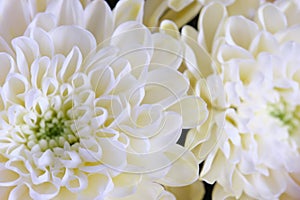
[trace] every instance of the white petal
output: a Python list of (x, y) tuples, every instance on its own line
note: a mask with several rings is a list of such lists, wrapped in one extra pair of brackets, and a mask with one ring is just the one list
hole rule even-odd
[(79, 192), (79, 198), (82, 199), (102, 199), (112, 190), (113, 184), (111, 178), (104, 174), (93, 174), (89, 176), (88, 177), (88, 184), (86, 188), (82, 191)]
[(260, 0), (248, 0), (246, 1), (232, 1), (234, 2), (230, 5), (228, 5), (227, 9), (230, 16), (238, 15), (242, 15), (246, 17), (246, 18), (253, 19), (259, 6), (260, 6)]
[[(50, 34), (54, 43), (55, 53), (60, 53), (66, 56), (67, 56), (74, 46), (77, 46), (80, 50), (83, 57), (86, 57), (88, 54), (90, 52), (96, 48), (96, 41), (95, 39), (91, 33), (85, 30), (78, 27), (72, 26), (61, 26), (61, 27), (54, 29)], [(80, 40), (77, 39), (80, 38)]]
[[(165, 10), (168, 12), (163, 13), (163, 16), (161, 16), (161, 21), (167, 19), (169, 19), (175, 22), (178, 27), (181, 27), (194, 18), (199, 12), (202, 6), (202, 5), (198, 0), (196, 1), (194, 0), (193, 2), (189, 4), (178, 12), (174, 10), (170, 9), (171, 10)], [(181, 2), (185, 2), (187, 1), (183, 1)]]
[(21, 184), (16, 187), (10, 192), (8, 200), (22, 199), (25, 200), (32, 200), (32, 197), (28, 195), (30, 194), (28, 186), (24, 185), (26, 184)]
[(177, 200), (183, 200), (187, 199), (192, 200), (198, 200), (203, 198), (204, 197), (205, 189), (203, 183), (200, 181), (198, 180), (196, 181), (190, 185), (189, 185), (182, 187), (167, 187), (167, 190), (171, 192), (175, 195)]
[(23, 35), (24, 32), (27, 26), (30, 21), (30, 16), (29, 9), (24, 1), (14, 0), (5, 0), (0, 2), (0, 34), (7, 42), (8, 44), (15, 37)]
[(265, 6), (261, 6), (258, 11), (258, 19), (263, 28), (273, 34), (280, 31), (285, 29), (287, 26), (287, 22), (286, 18), (282, 12), (275, 6), (271, 4), (266, 4)]
[(48, 2), (46, 12), (52, 13), (52, 14), (56, 16), (58, 24), (59, 25), (81, 25), (83, 24), (82, 19), (83, 13), (83, 9), (81, 3), (78, 1), (67, 0), (61, 1), (55, 1), (51, 0), (53, 1)]
[(32, 85), (36, 88), (42, 88), (43, 81), (44, 81), (48, 74), (48, 70), (50, 67), (50, 62), (49, 58), (45, 57), (40, 58), (42, 59), (38, 59), (32, 64), (31, 68), (31, 81)]
[(91, 32), (94, 36), (96, 38), (97, 44), (99, 44), (105, 40), (112, 34), (113, 26), (113, 19), (112, 12), (109, 7), (105, 1), (98, 0), (90, 2), (84, 11), (85, 27), (85, 28)]
[(31, 31), (31, 29), (35, 29), (37, 27), (42, 29), (47, 32), (48, 32), (53, 29), (57, 26), (57, 22), (56, 21), (55, 16), (49, 13), (39, 13), (32, 21), (28, 27), (25, 33), (25, 35), (28, 35)]
[(1, 67), (0, 82), (0, 86), (3, 86), (4, 82), (5, 83), (7, 76), (9, 73), (14, 71), (15, 65), (14, 61), (11, 56), (5, 53), (0, 53)]
[(173, 21), (169, 20), (163, 20), (160, 24), (160, 32), (166, 34), (170, 35), (171, 36), (176, 39), (179, 39), (180, 38), (180, 34), (179, 30), (177, 26)]
[[(167, 176), (160, 178), (159, 182), (167, 186), (184, 186), (192, 183), (198, 179), (199, 166), (193, 154), (188, 150), (179, 145), (175, 145), (168, 149), (165, 153), (165, 154), (170, 160), (170, 169), (166, 175)], [(177, 173), (180, 171), (182, 173)]]
[(141, 198), (145, 200), (175, 200), (175, 197), (169, 193), (170, 194), (166, 194), (166, 192), (163, 187), (160, 184), (152, 182), (144, 181), (143, 181), (138, 184), (138, 186), (133, 194), (132, 194), (128, 196), (119, 198), (110, 197), (106, 200), (140, 200)]
[[(101, 158), (99, 158), (99, 162), (100, 161), (106, 165), (115, 169), (121, 170), (126, 164), (126, 152), (123, 146), (119, 141), (115, 141), (114, 139), (109, 139), (103, 138), (98, 141), (102, 149), (102, 151), (103, 153)], [(115, 156), (110, 156), (113, 155)]]
[(151, 65), (158, 65), (158, 67), (163, 66), (168, 66), (172, 67), (177, 70), (180, 66), (182, 61), (182, 54), (183, 50), (181, 45), (179, 41), (171, 37), (171, 36), (159, 33), (157, 33), (152, 35), (154, 43), (154, 46), (155, 50), (151, 60)]
[(248, 49), (252, 41), (257, 34), (258, 32), (258, 28), (257, 24), (241, 16), (234, 16), (228, 19), (226, 30), (226, 40), (228, 43), (233, 45), (237, 45), (244, 48), (244, 49)]
[[(143, 103), (148, 104), (153, 104), (157, 103), (162, 105), (160, 106), (166, 107), (178, 100), (181, 96), (187, 92), (189, 86), (188, 85), (188, 81), (178, 72), (174, 70), (167, 67), (162, 67), (160, 68), (152, 71), (148, 73), (148, 77), (146, 86), (145, 87), (145, 96), (143, 100)], [(165, 78), (168, 77), (167, 79)]]
[(168, 6), (172, 9), (176, 11), (180, 11), (181, 10), (187, 6), (194, 1), (192, 0), (168, 0)]
[(3, 98), (7, 101), (8, 101), (23, 105), (22, 104), (23, 101), (24, 103), (24, 97), (29, 88), (29, 84), (26, 78), (22, 76), (19, 74), (10, 74), (7, 78), (7, 80), (4, 85), (3, 88), (2, 93), (3, 91)]
[(200, 98), (192, 96), (188, 96), (181, 99), (173, 105), (168, 108), (168, 110), (174, 111), (178, 113), (182, 116), (183, 120), (183, 128), (192, 128), (200, 125), (206, 120), (208, 116), (208, 112), (206, 103)]
[(116, 6), (113, 11), (114, 23), (114, 25), (115, 27), (119, 25), (124, 22), (129, 21), (135, 21), (142, 22), (143, 12), (144, 5), (144, 1), (142, 0), (124, 0), (117, 3)]
[(61, 69), (60, 70), (58, 74), (58, 78), (63, 82), (67, 82), (72, 75), (76, 76), (76, 72), (78, 72), (82, 64), (82, 55), (80, 51), (77, 47), (74, 47), (66, 58)]
[(202, 77), (206, 77), (213, 73), (216, 70), (213, 62), (210, 55), (208, 53), (203, 47), (199, 46), (197, 41), (198, 33), (194, 28), (189, 26), (185, 26), (182, 30), (182, 38), (187, 44), (185, 48), (185, 62), (188, 68), (193, 74), (197, 79)]
[(96, 97), (99, 97), (110, 92), (113, 87), (114, 85), (115, 87), (115, 81), (112, 69), (111, 68), (107, 66), (106, 68), (99, 68), (94, 70), (89, 73), (89, 79), (94, 91), (95, 91)]
[(21, 179), (21, 176), (15, 172), (11, 170), (3, 168), (4, 167), (1, 167), (0, 172), (0, 186), (14, 186), (18, 184)]
[(123, 173), (113, 178), (114, 185), (114, 189), (111, 193), (111, 196), (114, 197), (123, 197), (131, 194), (135, 192), (138, 186), (142, 179), (142, 176), (138, 174), (130, 174)]
[(26, 37), (18, 37), (12, 41), (12, 45), (16, 52), (16, 56), (17, 64), (19, 70), (24, 76), (29, 77), (29, 75), (30, 67), (33, 61), (38, 57), (39, 53), (39, 48), (37, 43), (33, 40)]
[(30, 190), (30, 196), (34, 199), (42, 198), (47, 199), (55, 197), (58, 193), (59, 191), (59, 187), (49, 182), (45, 182), (47, 183), (38, 184), (38, 185), (35, 184), (31, 185)]
[(54, 52), (54, 46), (52, 41), (50, 37), (47, 32), (40, 28), (32, 28), (30, 33), (30, 37), (32, 38), (38, 43), (39, 47), (40, 54), (44, 56), (52, 57), (52, 56)]
[(299, 43), (300, 43), (300, 37), (299, 39), (300, 31), (300, 25), (295, 25), (295, 26), (288, 28), (280, 32), (275, 35), (281, 43), (284, 43), (289, 41), (293, 41)]
[(216, 37), (220, 34), (221, 28), (223, 26), (224, 22), (227, 17), (227, 12), (225, 6), (219, 3), (213, 3), (203, 8), (199, 17), (198, 25), (199, 33), (198, 41), (202, 44), (204, 45), (208, 52), (212, 52), (213, 44)]

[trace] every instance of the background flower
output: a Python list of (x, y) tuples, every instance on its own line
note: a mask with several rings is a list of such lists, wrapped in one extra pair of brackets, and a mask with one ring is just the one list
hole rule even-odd
[[(211, 132), (208, 137), (200, 130), (194, 129), (189, 132), (187, 142), (193, 146), (192, 150), (201, 161), (205, 159), (204, 165), (201, 173), (201, 178), (211, 184), (216, 182), (213, 194), (214, 199), (223, 199), (231, 197), (242, 199), (252, 198), (257, 199), (298, 199), (300, 190), (299, 183), (299, 119), (298, 115), (299, 99), (299, 60), (297, 56), (299, 49), (298, 25), (299, 11), (299, 4), (295, 1), (279, 1), (272, 4), (262, 2), (257, 11), (253, 10), (253, 5), (250, 1), (242, 6), (235, 9), (244, 12), (237, 14), (224, 5), (217, 3), (213, 3), (203, 8), (200, 14), (198, 26), (199, 32), (190, 27), (184, 27), (182, 31), (183, 38), (193, 51), (187, 55), (199, 65), (187, 65), (190, 80), (195, 83), (196, 92), (205, 99), (205, 88), (198, 87), (198, 82), (202, 80), (194, 71), (199, 71), (214, 84), (208, 84), (212, 95), (210, 99), (213, 108), (225, 116), (224, 126), (221, 119), (215, 116), (212, 128), (221, 127), (223, 131)], [(223, 96), (221, 92), (225, 92), (225, 101), (217, 95)], [(198, 143), (189, 139), (197, 138)], [(220, 89), (220, 80), (224, 87)], [(218, 148), (211, 148), (212, 144)], [(212, 64), (213, 68), (206, 67)], [(216, 138), (213, 133), (218, 133)]]
[[(182, 49), (181, 42), (164, 33), (152, 33), (140, 23), (142, 16), (143, 1), (121, 1), (112, 12), (105, 2), (99, 0), (88, 3), (84, 8), (79, 1), (49, 1), (44, 12), (36, 15), (23, 34), (11, 41), (11, 52), (1, 52), (0, 57), (3, 71), (0, 88), (0, 118), (1, 134), (0, 138), (1, 148), (0, 177), (1, 197), (11, 199), (27, 198), (32, 199), (60, 199), (64, 198), (89, 199), (111, 199), (125, 197), (129, 195), (138, 195), (144, 188), (142, 183), (146, 183), (155, 190), (161, 190), (162, 186), (156, 183), (168, 186), (184, 186), (194, 182), (198, 175), (198, 166), (195, 158), (191, 152), (176, 143), (180, 136), (182, 128), (192, 128), (202, 123), (207, 115), (206, 104), (199, 98), (187, 94), (189, 87), (188, 80), (177, 70), (182, 61)], [(126, 8), (139, 8), (129, 15), (122, 16)], [(167, 191), (160, 195), (172, 196)], [(161, 57), (169, 56), (167, 60)]]

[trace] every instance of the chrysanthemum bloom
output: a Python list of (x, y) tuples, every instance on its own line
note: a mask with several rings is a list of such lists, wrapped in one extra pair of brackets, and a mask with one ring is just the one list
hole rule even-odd
[[(8, 50), (0, 53), (1, 67), (0, 88), (0, 195), (2, 199), (115, 199), (137, 194), (142, 194), (144, 199), (153, 199), (153, 194), (144, 197), (144, 188), (149, 186), (156, 194), (163, 189), (161, 185), (173, 187), (186, 185), (194, 182), (198, 175), (198, 166), (195, 158), (191, 152), (176, 143), (181, 133), (182, 128), (192, 128), (202, 123), (207, 115), (206, 105), (200, 98), (187, 95), (189, 81), (177, 70), (182, 61), (182, 50), (181, 43), (165, 33), (152, 33), (141, 24), (143, 1), (121, 1), (112, 12), (105, 2), (98, 0), (88, 3), (84, 9), (79, 1), (50, 1), (44, 13), (39, 13), (28, 26), (24, 35), (13, 39)], [(122, 12), (131, 7), (129, 14)]]
[[(206, 137), (201, 131), (194, 129), (190, 131), (187, 139), (188, 145), (192, 145), (194, 154), (201, 160), (206, 159), (200, 176), (205, 181), (212, 184), (216, 182), (213, 193), (213, 199), (225, 199), (231, 197), (239, 199), (298, 199), (300, 195), (300, 121), (299, 113), (300, 103), (300, 61), (299, 57), (300, 49), (300, 9), (299, 2), (290, 0), (271, 3), (262, 3), (255, 13), (251, 7), (245, 8), (247, 15), (236, 15), (229, 12), (224, 5), (216, 3), (211, 4), (203, 8), (200, 14), (198, 32), (190, 27), (185, 27), (182, 34), (193, 51), (189, 55), (198, 58), (199, 70), (187, 65), (191, 77), (198, 70), (209, 75), (207, 79), (216, 84), (208, 84), (212, 95), (212, 100), (219, 100), (212, 103), (213, 107), (225, 115), (224, 125), (221, 118), (213, 118), (212, 128), (216, 127), (223, 131), (216, 135), (214, 131)], [(199, 95), (206, 96), (205, 90), (198, 86)], [(223, 90), (225, 94), (225, 102), (219, 98), (214, 98), (222, 95)], [(201, 80), (194, 76), (191, 80)], [(197, 141), (188, 138), (198, 138)], [(224, 90), (218, 88), (223, 85)], [(218, 148), (211, 148), (213, 144)]]

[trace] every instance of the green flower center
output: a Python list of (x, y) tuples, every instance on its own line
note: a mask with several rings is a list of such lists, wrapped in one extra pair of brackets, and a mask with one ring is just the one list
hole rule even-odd
[(75, 134), (72, 128), (73, 121), (66, 115), (62, 112), (57, 112), (52, 110), (48, 110), (42, 117), (38, 118), (36, 125), (30, 129), (34, 132), (29, 138), (28, 146), (31, 148), (33, 145), (38, 144), (42, 150), (52, 149), (56, 147), (64, 147), (65, 141), (71, 145), (75, 144), (75, 143), (79, 142), (79, 138)]
[(282, 125), (287, 127), (290, 134), (292, 134), (297, 131), (300, 127), (300, 106), (292, 107), (287, 103), (284, 101), (279, 102), (281, 103), (275, 104), (269, 104), (268, 108), (269, 110), (269, 114), (273, 117), (279, 120), (282, 124)]

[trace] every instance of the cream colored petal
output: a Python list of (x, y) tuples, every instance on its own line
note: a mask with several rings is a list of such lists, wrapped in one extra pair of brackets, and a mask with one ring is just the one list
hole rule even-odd
[(253, 19), (256, 12), (260, 4), (260, 0), (235, 0), (232, 4), (227, 7), (228, 12), (230, 16), (238, 15), (242, 15), (248, 18)]
[(153, 0), (149, 1), (145, 1), (144, 10), (144, 19), (143, 19), (146, 26), (156, 28), (159, 24), (159, 22), (160, 18), (167, 9), (168, 7), (168, 2), (165, 0), (166, 1), (156, 0)]
[(25, 1), (13, 0), (4, 0), (0, 2), (0, 34), (6, 41), (9, 45), (12, 39), (18, 36), (22, 36), (24, 32), (31, 19), (30, 18), (30, 13)]
[(198, 34), (195, 29), (189, 26), (185, 26), (182, 30), (182, 37), (183, 41), (185, 41), (188, 46), (184, 47), (186, 48), (185, 53), (185, 62), (189, 70), (193, 72), (194, 76), (198, 79), (202, 77), (206, 77), (215, 72), (215, 67), (212, 59), (208, 52), (201, 46), (198, 45), (198, 41), (197, 40)]
[(217, 199), (224, 200), (230, 197), (231, 196), (229, 192), (224, 191), (224, 189), (220, 184), (216, 184), (214, 187), (212, 195), (214, 199)]
[(112, 36), (111, 40), (111, 44), (116, 46), (120, 48), (122, 52), (126, 53), (126, 51), (130, 50), (134, 50), (141, 47), (141, 46), (146, 47), (151, 47), (152, 45), (152, 40), (150, 31), (144, 26), (138, 22), (130, 21), (122, 24), (116, 28)]
[(223, 4), (227, 6), (232, 4), (235, 0), (199, 0), (202, 4), (207, 5), (212, 2), (218, 2)]
[(28, 186), (25, 185), (25, 184), (21, 184), (16, 187), (10, 192), (8, 200), (22, 199), (26, 200), (30, 200), (34, 199), (30, 196), (30, 192)]
[(53, 200), (69, 199), (74, 199), (78, 198), (78, 194), (74, 193), (73, 193), (64, 187), (60, 187), (60, 190), (57, 196), (54, 197)]
[(97, 44), (101, 43), (105, 40), (112, 34), (113, 26), (113, 17), (112, 12), (109, 7), (105, 1), (98, 0), (90, 2), (86, 8), (85, 8), (84, 12), (85, 28), (91, 32), (94, 36), (96, 38)]
[(2, 167), (1, 168), (3, 169), (0, 169), (0, 186), (14, 186), (18, 184), (20, 180), (20, 175), (13, 171), (8, 169), (6, 169)]
[[(117, 170), (122, 170), (127, 163), (126, 160), (127, 154), (126, 156), (126, 151), (123, 144), (113, 138), (101, 138), (103, 139), (99, 139), (98, 142), (100, 145), (102, 149), (102, 157), (98, 159), (104, 164)], [(115, 156), (110, 156), (113, 155)]]
[(45, 57), (44, 57), (39, 60), (37, 60), (33, 63), (31, 67), (32, 67), (31, 74), (31, 82), (34, 87), (38, 88), (42, 88), (43, 81), (44, 81), (48, 74), (47, 73), (50, 66), (50, 62), (49, 58)]
[(221, 4), (217, 3), (213, 3), (203, 8), (200, 13), (198, 24), (199, 35), (198, 40), (205, 47), (207, 51), (211, 53), (215, 39), (220, 33), (223, 27), (224, 22), (227, 17), (227, 12), (225, 6)]
[(187, 6), (194, 1), (192, 0), (168, 0), (168, 6), (175, 11), (177, 11), (177, 12), (181, 10)]
[(191, 152), (179, 145), (175, 145), (171, 147), (164, 153), (171, 161), (169, 168), (170, 166), (170, 168), (166, 176), (162, 177), (158, 182), (163, 184), (164, 185), (173, 187), (184, 186), (192, 183), (196, 181), (198, 178), (199, 167), (195, 157), (194, 156)]
[(226, 44), (221, 46), (218, 52), (217, 59), (218, 57), (219, 62), (224, 63), (228, 62), (235, 59), (253, 59), (253, 55), (248, 51), (238, 46), (232, 45), (228, 45)]
[(53, 184), (49, 182), (46, 182), (41, 184), (35, 185), (36, 184), (31, 185), (30, 190), (30, 195), (33, 199), (42, 198), (48, 199), (51, 198), (55, 197), (58, 194), (59, 190), (59, 186)]
[(281, 1), (283, 2), (278, 2), (282, 11), (283, 11), (286, 17), (288, 24), (289, 28), (290, 27), (294, 25), (298, 25), (299, 24), (299, 20), (298, 20), (300, 15), (299, 2), (295, 1)]
[[(160, 68), (152, 71), (148, 73), (147, 83), (145, 87), (145, 96), (142, 103), (147, 104), (153, 104), (157, 103), (164, 107), (167, 107), (180, 99), (182, 95), (186, 93), (188, 89), (188, 81), (178, 72), (174, 70), (167, 67), (162, 67)], [(168, 77), (168, 79), (165, 78)]]
[(98, 68), (100, 69), (96, 69), (90, 72), (88, 76), (92, 86), (94, 93), (95, 91), (96, 97), (100, 97), (100, 96), (109, 92), (114, 85), (115, 83), (115, 81), (112, 70), (112, 69), (108, 67), (104, 69)]
[(202, 6), (202, 4), (198, 1), (195, 0), (183, 9), (178, 12), (174, 11), (170, 9), (162, 16), (160, 21), (166, 20), (168, 19), (173, 21), (178, 25), (176, 26), (181, 27), (184, 25), (196, 16), (199, 12)]
[(33, 28), (32, 30), (31, 28), (30, 37), (32, 38), (38, 43), (40, 54), (44, 56), (52, 57), (52, 56), (54, 52), (54, 48), (53, 43), (49, 35), (43, 30), (39, 28)]
[(175, 200), (175, 197), (171, 194), (166, 194), (166, 192), (163, 187), (159, 184), (153, 182), (143, 181), (138, 185), (138, 186), (136, 190), (133, 194), (130, 195), (125, 197), (116, 198), (110, 197), (104, 199), (107, 200), (138, 200), (142, 199), (147, 200)]
[(18, 37), (12, 41), (12, 45), (15, 50), (16, 54), (16, 59), (19, 70), (25, 77), (29, 77), (29, 73), (30, 67), (33, 61), (38, 57), (39, 53), (39, 48), (37, 43), (33, 40), (26, 37)]
[(188, 129), (188, 128), (192, 128), (200, 125), (204, 123), (208, 116), (207, 104), (201, 98), (192, 96), (188, 96), (181, 99), (177, 102), (168, 108), (168, 110), (177, 112), (178, 113), (182, 116), (183, 120), (183, 128)]
[(6, 40), (1, 36), (0, 37), (0, 51), (3, 52), (9, 53), (10, 55), (14, 56), (15, 53), (13, 52), (9, 44), (11, 44), (6, 42), (8, 41), (4, 41)]
[(52, 13), (52, 14), (56, 16), (57, 21), (58, 25), (83, 25), (83, 9), (81, 4), (79, 1), (67, 0), (59, 1), (51, 0), (51, 1), (47, 3), (47, 7), (46, 12)]
[(152, 35), (152, 37), (154, 42), (154, 46), (155, 50), (151, 60), (151, 69), (153, 69), (153, 65), (158, 67), (165, 66), (169, 66), (175, 69), (176, 70), (180, 67), (182, 60), (183, 49), (181, 43), (177, 40), (168, 35), (167, 35), (160, 33), (156, 33)]
[(82, 191), (79, 192), (78, 197), (80, 199), (102, 199), (112, 190), (113, 186), (112, 180), (107, 176), (104, 174), (92, 174), (88, 176), (88, 184), (86, 188)]
[(287, 26), (287, 22), (286, 18), (282, 12), (275, 6), (271, 4), (266, 4), (265, 6), (261, 6), (258, 11), (257, 14), (258, 19), (260, 23), (263, 28), (264, 29), (273, 34), (280, 31), (285, 29)]
[(136, 192), (136, 190), (142, 179), (142, 176), (138, 174), (128, 173), (123, 173), (119, 175), (114, 177), (113, 178), (114, 188), (112, 192), (111, 191), (110, 196), (115, 197), (122, 197), (130, 195)]
[(120, 25), (115, 31), (111, 39), (111, 44), (118, 47), (120, 50), (119, 55), (120, 53), (119, 59), (126, 59), (131, 65), (131, 74), (138, 78), (143, 75), (146, 71), (150, 62), (150, 59), (153, 53), (153, 43), (150, 31), (143, 25), (133, 21), (129, 21)]
[(163, 20), (161, 23), (159, 29), (160, 27), (160, 32), (165, 33), (163, 34), (167, 34), (171, 36), (176, 39), (179, 39), (180, 38), (180, 34), (179, 30), (177, 26), (173, 21), (169, 20)]
[[(92, 34), (89, 32), (85, 30), (78, 27), (72, 26), (61, 26), (61, 27), (54, 29), (50, 34), (54, 43), (55, 53), (59, 54), (60, 53), (66, 56), (67, 56), (74, 46), (78, 46), (79, 49), (84, 58), (88, 55), (88, 53), (95, 49), (96, 47), (96, 41)], [(79, 41), (78, 38), (82, 38)]]
[(193, 183), (189, 185), (181, 187), (167, 187), (166, 189), (173, 194), (174, 194), (177, 200), (187, 200), (185, 199), (194, 200), (199, 200), (203, 198), (205, 193), (205, 189), (203, 183), (200, 181), (198, 180)]
[(31, 16), (33, 19), (35, 15), (40, 12), (44, 12), (46, 10), (47, 4), (47, 0), (28, 0), (27, 2), (29, 7), (30, 7)]
[(149, 143), (150, 141), (151, 147), (150, 152), (155, 152), (162, 151), (175, 143), (179, 140), (181, 134), (182, 128), (182, 121), (181, 116), (176, 113), (168, 112), (165, 118), (163, 120), (162, 118), (162, 123), (157, 131), (154, 136), (149, 138)]
[(23, 104), (24, 99), (23, 99), (27, 91), (28, 91), (29, 85), (28, 81), (22, 76), (18, 74), (10, 74), (7, 78), (7, 79), (3, 87), (2, 94), (5, 102), (6, 101), (13, 102), (19, 104)]
[(124, 1), (119, 1), (116, 5), (116, 6), (113, 10), (113, 16), (114, 26), (116, 27), (121, 24), (127, 21), (135, 21), (142, 22), (143, 16), (144, 1), (142, 0), (122, 0)]
[(62, 66), (62, 67), (58, 73), (58, 74), (57, 78), (63, 82), (67, 82), (71, 76), (75, 75), (76, 77), (76, 73), (79, 71), (82, 64), (82, 59), (83, 61), (82, 55), (78, 47), (73, 47), (71, 51), (66, 58)]
[(266, 32), (261, 32), (261, 33), (257, 35), (257, 36), (253, 41), (249, 49), (251, 53), (255, 56), (262, 52), (267, 52), (274, 53), (279, 50), (278, 49), (279, 45), (276, 39), (270, 34)]
[(41, 28), (45, 31), (48, 32), (55, 28), (57, 25), (56, 19), (55, 16), (50, 13), (39, 13), (32, 21), (29, 25), (24, 35), (29, 35), (31, 31), (31, 29), (37, 27)]
[(229, 18), (229, 19), (226, 26), (226, 40), (228, 44), (237, 45), (245, 49), (248, 49), (252, 41), (257, 34), (258, 32), (258, 26), (253, 22), (241, 16), (236, 16)]
[[(5, 106), (3, 99), (2, 95), (1, 97), (0, 95), (0, 110), (4, 110)], [(1, 91), (1, 90), (0, 89), (0, 91)]]
[(279, 43), (284, 43), (289, 41), (293, 41), (299, 43), (300, 43), (300, 36), (299, 38), (300, 32), (300, 25), (296, 25), (296, 26), (291, 27), (276, 34), (275, 33), (275, 37), (281, 42)]
[(0, 53), (1, 67), (0, 82), (0, 86), (2, 87), (6, 80), (8, 74), (14, 71), (15, 66), (14, 61), (11, 56), (5, 53)]
[(15, 187), (0, 187), (0, 194), (1, 198), (5, 199), (9, 199), (9, 196), (11, 192)]

